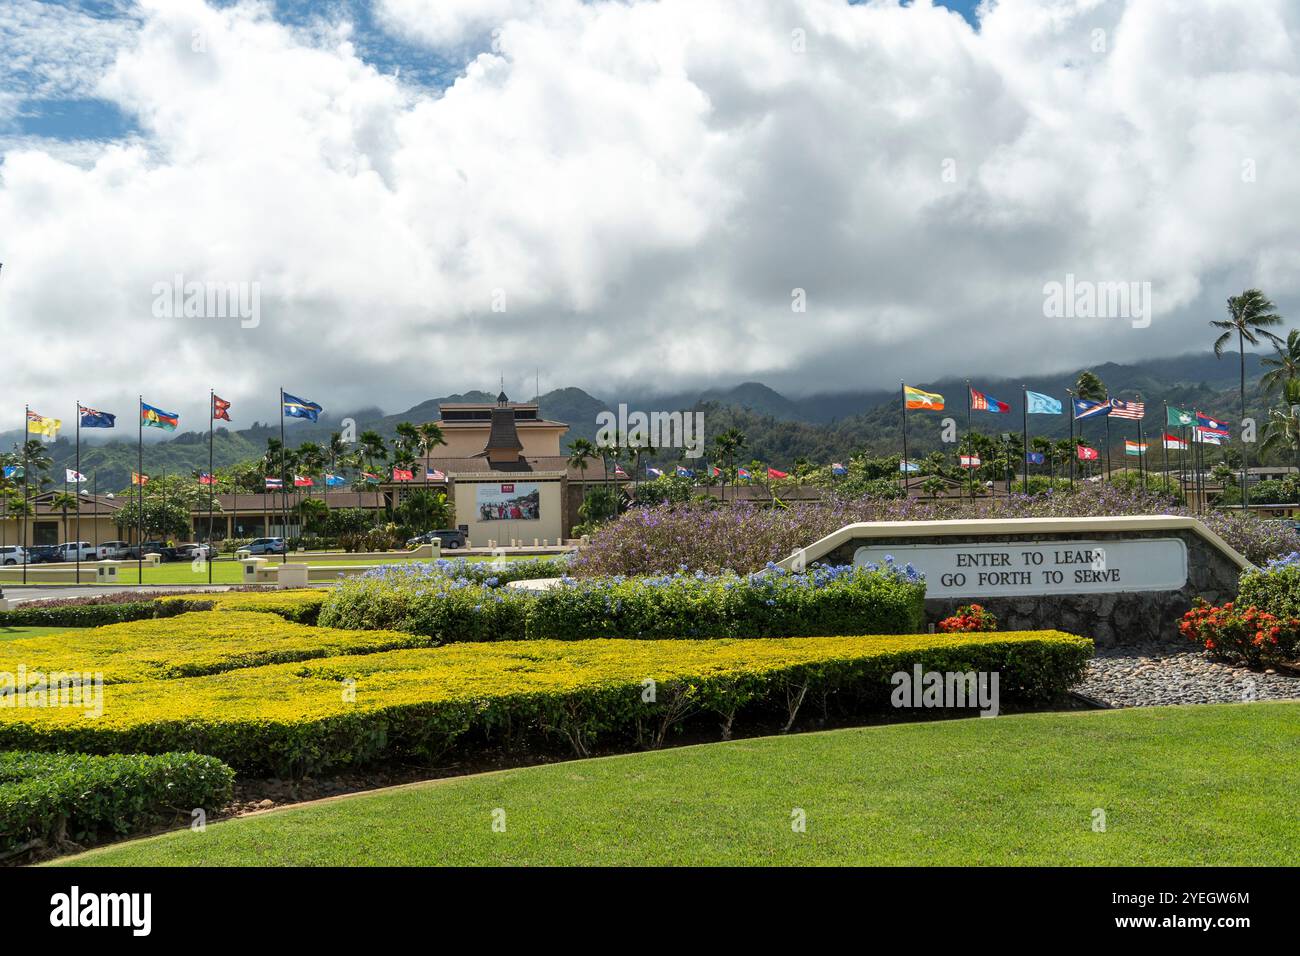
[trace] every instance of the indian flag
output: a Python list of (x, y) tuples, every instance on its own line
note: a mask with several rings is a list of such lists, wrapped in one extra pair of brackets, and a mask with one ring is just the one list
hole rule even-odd
[(1144, 442), (1138, 442), (1130, 440), (1125, 440), (1125, 454), (1131, 456), (1142, 456), (1146, 454), (1148, 448), (1148, 444)]
[(903, 390), (906, 409), (939, 411), (944, 409), (944, 398), (941, 394), (927, 392), (919, 389), (904, 385)]

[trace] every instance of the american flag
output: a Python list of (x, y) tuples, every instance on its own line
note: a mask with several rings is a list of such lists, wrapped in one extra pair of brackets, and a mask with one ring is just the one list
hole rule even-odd
[(1109, 415), (1113, 418), (1141, 420), (1145, 417), (1145, 405), (1141, 402), (1128, 402), (1116, 399), (1110, 399), (1111, 411)]

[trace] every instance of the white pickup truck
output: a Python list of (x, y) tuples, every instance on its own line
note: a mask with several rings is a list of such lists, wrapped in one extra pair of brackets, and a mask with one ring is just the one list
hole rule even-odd
[(97, 547), (88, 541), (65, 543), (58, 545), (58, 560), (70, 562), (81, 561), (94, 561), (107, 557), (108, 549), (104, 546)]

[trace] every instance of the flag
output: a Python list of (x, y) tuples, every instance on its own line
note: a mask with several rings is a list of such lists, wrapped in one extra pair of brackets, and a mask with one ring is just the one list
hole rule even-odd
[(164, 430), (173, 431), (178, 427), (178, 415), (174, 413), (168, 413), (145, 403), (140, 402), (140, 419), (143, 426), (160, 428)]
[(1200, 432), (1222, 437), (1227, 437), (1229, 433), (1227, 424), (1197, 411), (1196, 414), (1196, 424)]
[(11, 478), (19, 478), (24, 477), (25, 472), (23, 466), (19, 465), (10, 465), (3, 468), (3, 474), (6, 479)]
[(1032, 451), (1027, 453), (1026, 454), (1026, 461), (1030, 464), (1040, 465), (1045, 463), (1045, 454), (1041, 452), (1036, 452)]
[(663, 477), (663, 473), (660, 469), (652, 467), (647, 467), (647, 476), (653, 478), (659, 478)]
[(693, 470), (683, 467), (685, 466), (678, 465), (675, 469), (676, 477), (693, 478), (694, 474)]
[(211, 416), (213, 420), (218, 420), (231, 421), (229, 414), (231, 403), (214, 395), (213, 396), (213, 403)]
[(315, 423), (318, 419), (319, 413), (323, 410), (321, 406), (312, 402), (308, 402), (291, 395), (283, 393), (283, 417), (305, 418)]
[(719, 478), (723, 475), (721, 469), (716, 466), (712, 466), (710, 472), (711, 476), (715, 478)]
[(131, 484), (134, 485), (144, 486), (149, 480), (149, 476), (140, 474), (132, 471)]
[(1110, 414), (1111, 408), (1109, 402), (1094, 402), (1076, 397), (1073, 401), (1074, 417), (1075, 421), (1096, 417), (1103, 417)]
[(27, 411), (28, 433), (47, 436), (52, 439), (56, 437), (62, 423), (60, 419), (46, 418), (34, 412)]
[(309, 476), (304, 476), (294, 475), (294, 487), (314, 487), (314, 480)]
[(267, 477), (265, 480), (265, 488), (269, 490), (281, 490), (283, 487), (283, 481), (279, 478), (273, 478)]
[(789, 477), (788, 473), (783, 472), (771, 467), (767, 468), (768, 479), (784, 479)]
[(79, 483), (87, 481), (84, 475), (72, 469), (65, 469), (65, 482)]
[(80, 420), (80, 426), (84, 428), (115, 428), (115, 415), (95, 410), (87, 407), (79, 406)]
[(841, 463), (833, 462), (831, 466), (831, 471), (834, 476), (842, 476), (847, 475), (847, 468)]
[(1125, 454), (1131, 456), (1142, 456), (1146, 454), (1148, 448), (1148, 444), (1144, 442), (1138, 442), (1125, 439)]
[(204, 472), (200, 472), (198, 478), (199, 483), (202, 485), (216, 485), (216, 480), (211, 474)]
[(1145, 415), (1145, 405), (1141, 402), (1131, 402), (1115, 399), (1110, 399), (1110, 416), (1117, 419), (1142, 420)]
[(438, 469), (430, 469), (426, 467), (426, 480), (431, 481), (446, 481), (446, 474)]
[(1063, 410), (1062, 402), (1048, 395), (1032, 391), (1026, 391), (1027, 414), (1061, 414)]
[(738, 467), (736, 470), (737, 479), (749, 480), (752, 478), (751, 473), (747, 469)]
[(412, 481), (414, 476), (412, 471), (406, 469), (394, 468), (392, 474), (392, 479), (399, 482)]
[(1196, 416), (1193, 412), (1173, 407), (1167, 408), (1167, 426), (1177, 428), (1188, 427), (1194, 425), (1196, 420)]
[(1218, 433), (1199, 428), (1193, 429), (1193, 440), (1202, 443), (1218, 445), (1222, 445), (1222, 438)]
[(927, 392), (908, 386), (904, 386), (905, 407), (909, 409), (938, 411), (944, 409), (944, 398), (941, 394)]
[(919, 472), (921, 466), (915, 462), (904, 460), (900, 460), (899, 469), (900, 473), (912, 473)]
[(1175, 436), (1165, 433), (1164, 436), (1164, 446), (1166, 449), (1179, 450), (1186, 450), (1189, 444)]
[(1077, 455), (1079, 460), (1084, 461), (1098, 460), (1100, 456), (1098, 450), (1084, 446), (1077, 446)]
[(362, 472), (361, 476), (366, 483), (377, 483), (381, 480), (379, 475), (367, 472)]
[(624, 470), (621, 466), (616, 464), (615, 467), (614, 476), (617, 478), (628, 478), (629, 476)]
[(340, 476), (328, 473), (324, 475), (326, 486), (328, 487), (332, 487), (346, 484), (346, 479)]
[(978, 455), (960, 455), (960, 467), (965, 468), (980, 468), (982, 463)]
[(970, 392), (971, 410), (979, 410), (1002, 414), (1011, 412), (1009, 404), (971, 388)]

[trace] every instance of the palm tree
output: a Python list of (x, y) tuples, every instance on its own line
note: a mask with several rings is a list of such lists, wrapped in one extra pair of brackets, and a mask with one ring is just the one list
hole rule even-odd
[(416, 426), (408, 421), (396, 424), (393, 445), (396, 457), (404, 458), (412, 454), (418, 446), (419, 438)]
[(583, 486), (583, 499), (585, 500), (588, 490), (585, 481), (585, 474), (589, 462), (598, 456), (598, 451), (593, 443), (587, 438), (576, 438), (569, 445), (570, 455), (567, 463), (569, 467), (577, 468), (582, 476)]
[(428, 459), (434, 448), (447, 444), (443, 431), (437, 422), (426, 422), (416, 427), (416, 442), (422, 456), (425, 460), (425, 474), (424, 479), (427, 485), (429, 466)]
[[(325, 453), (321, 446), (314, 442), (303, 442), (297, 450), (297, 456), (303, 475), (313, 480), (322, 474), (325, 461)], [(307, 497), (311, 498), (311, 491), (309, 487)]]
[(723, 475), (722, 488), (722, 501), (726, 502), (726, 480), (729, 472), (733, 469), (735, 457), (746, 446), (746, 435), (735, 427), (730, 427), (716, 437), (715, 442), (716, 453), (726, 462), (727, 470)]
[(1283, 407), (1269, 410), (1269, 419), (1264, 429), (1260, 448), (1261, 456), (1274, 450), (1291, 449), (1294, 455), (1298, 474), (1300, 471), (1300, 391), (1300, 377), (1283, 381)]
[(70, 540), (68, 533), (68, 513), (70, 509), (75, 512), (79, 510), (79, 502), (76, 495), (63, 491), (53, 494), (50, 503), (50, 507), (61, 511), (63, 526), (63, 540), (66, 542)]
[(1084, 370), (1079, 374), (1074, 391), (1077, 396), (1083, 399), (1096, 402), (1104, 402), (1108, 400), (1108, 391), (1102, 380), (1096, 374), (1089, 370)]
[[(1276, 313), (1276, 305), (1258, 289), (1249, 289), (1238, 295), (1227, 299), (1229, 319), (1210, 321), (1211, 326), (1223, 330), (1213, 343), (1216, 357), (1221, 358), (1225, 346), (1235, 333), (1238, 339), (1240, 367), (1240, 403), (1243, 428), (1246, 416), (1245, 363), (1245, 344), (1258, 345), (1261, 337), (1267, 339), (1280, 351), (1284, 341), (1268, 329), (1282, 325), (1284, 319)], [(1249, 504), (1247, 484), (1247, 456), (1243, 455), (1241, 472), (1242, 500), (1244, 506)]]
[(1284, 345), (1275, 345), (1277, 356), (1261, 358), (1261, 365), (1272, 369), (1262, 377), (1261, 384), (1266, 392), (1278, 391), (1289, 381), (1300, 379), (1300, 329), (1291, 329), (1288, 334)]

